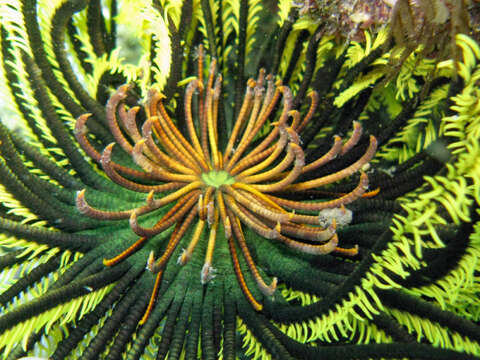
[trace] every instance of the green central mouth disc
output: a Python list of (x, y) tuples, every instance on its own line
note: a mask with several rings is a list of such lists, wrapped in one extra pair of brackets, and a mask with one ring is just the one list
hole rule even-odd
[(211, 171), (207, 173), (203, 173), (201, 176), (202, 179), (206, 185), (211, 186), (217, 188), (223, 185), (230, 185), (234, 183), (235, 181), (234, 177), (233, 177), (227, 172), (223, 170), (219, 170), (221, 171)]

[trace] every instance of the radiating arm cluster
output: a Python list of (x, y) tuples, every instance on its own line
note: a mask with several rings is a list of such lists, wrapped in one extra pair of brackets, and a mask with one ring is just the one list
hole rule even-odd
[[(349, 166), (332, 174), (302, 182), (302, 176), (317, 169), (353, 148), (361, 138), (362, 126), (356, 121), (351, 137), (345, 142), (336, 135), (331, 149), (319, 158), (307, 164), (299, 135), (314, 114), (318, 101), (317, 92), (310, 92), (310, 107), (303, 117), (298, 110), (293, 109), (291, 89), (261, 70), (256, 80), (249, 78), (243, 101), (224, 151), (219, 151), (219, 105), (222, 100), (222, 75), (216, 75), (216, 60), (211, 59), (207, 79), (203, 79), (203, 49), (199, 47), (198, 76), (187, 85), (184, 98), (186, 127), (184, 135), (169, 115), (163, 103), (163, 95), (151, 89), (145, 108), (146, 117), (140, 128), (137, 116), (139, 106), (127, 108), (125, 101), (129, 89), (129, 85), (122, 85), (109, 100), (107, 106), (108, 125), (115, 140), (99, 153), (88, 139), (85, 123), (90, 115), (86, 114), (78, 118), (75, 130), (77, 140), (87, 154), (100, 164), (109, 178), (127, 189), (148, 194), (144, 205), (130, 210), (112, 211), (98, 209), (87, 204), (84, 189), (77, 194), (77, 207), (84, 215), (99, 219), (129, 219), (131, 228), (141, 239), (113, 259), (105, 259), (104, 264), (110, 267), (128, 256), (137, 249), (148, 239), (174, 227), (164, 252), (157, 258), (152, 250), (147, 263), (148, 268), (158, 276), (145, 321), (155, 299), (162, 272), (177, 246), (188, 231), (193, 229), (190, 242), (178, 259), (179, 265), (187, 263), (200, 240), (206, 239), (206, 252), (200, 278), (202, 283), (206, 283), (214, 276), (213, 253), (221, 225), (228, 241), (237, 279), (246, 297), (257, 311), (263, 307), (247, 287), (237, 254), (239, 248), (260, 291), (267, 296), (272, 295), (276, 288), (276, 277), (268, 285), (261, 276), (247, 245), (243, 230), (246, 226), (265, 238), (280, 242), (301, 252), (318, 255), (334, 252), (347, 256), (355, 256), (357, 248), (346, 249), (338, 247), (335, 220), (326, 228), (319, 225), (318, 212), (323, 209), (343, 206), (361, 197), (368, 187), (368, 176), (361, 170), (374, 156), (378, 144), (373, 135), (364, 154)], [(359, 183), (351, 192), (330, 201), (316, 202), (296, 201), (280, 196), (312, 189), (344, 179), (357, 172), (361, 172)], [(114, 144), (119, 145), (143, 171), (127, 167), (111, 159)], [(164, 207), (164, 215), (151, 227), (143, 227), (138, 217)]]

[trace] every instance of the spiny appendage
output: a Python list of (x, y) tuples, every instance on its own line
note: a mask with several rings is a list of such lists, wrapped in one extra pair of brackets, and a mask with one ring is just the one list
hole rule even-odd
[[(312, 254), (326, 254), (332, 252), (346, 256), (355, 256), (358, 248), (346, 249), (338, 247), (335, 219), (326, 227), (320, 226), (318, 216), (312, 214), (323, 209), (340, 207), (362, 197), (368, 187), (368, 177), (361, 170), (374, 156), (378, 144), (372, 135), (366, 152), (351, 165), (335, 173), (305, 181), (297, 181), (305, 174), (346, 153), (356, 145), (361, 136), (362, 126), (356, 122), (351, 136), (345, 143), (337, 135), (330, 150), (323, 156), (307, 164), (298, 133), (307, 126), (315, 111), (318, 101), (317, 92), (311, 92), (309, 109), (304, 117), (292, 107), (292, 94), (289, 88), (261, 69), (257, 79), (248, 79), (245, 96), (224, 152), (219, 151), (217, 120), (222, 82), (222, 75), (216, 75), (216, 60), (212, 59), (205, 85), (202, 76), (203, 49), (199, 47), (199, 77), (190, 82), (184, 95), (186, 135), (182, 134), (169, 116), (163, 104), (163, 95), (152, 89), (145, 105), (146, 118), (140, 130), (135, 119), (139, 107), (127, 108), (124, 102), (130, 86), (122, 85), (107, 103), (108, 125), (115, 140), (100, 153), (90, 144), (85, 124), (88, 114), (79, 117), (76, 124), (75, 136), (86, 153), (101, 165), (110, 179), (123, 187), (148, 194), (144, 205), (128, 210), (110, 211), (94, 208), (87, 203), (84, 189), (77, 194), (77, 206), (79, 211), (90, 217), (101, 219), (129, 219), (131, 228), (141, 239), (113, 259), (105, 259), (105, 265), (112, 266), (136, 251), (146, 240), (174, 226), (174, 230), (163, 254), (156, 260), (153, 251), (148, 258), (147, 268), (158, 275), (150, 304), (142, 322), (145, 322), (152, 307), (162, 272), (178, 244), (191, 226), (195, 226), (190, 243), (178, 259), (179, 264), (186, 265), (203, 234), (208, 243), (200, 279), (202, 283), (207, 283), (215, 274), (213, 254), (219, 225), (223, 226), (228, 241), (236, 275), (246, 297), (255, 309), (262, 310), (262, 304), (256, 300), (247, 286), (239, 264), (236, 247), (240, 249), (259, 290), (267, 297), (274, 293), (278, 281), (275, 277), (268, 286), (260, 274), (250, 253), (241, 228), (245, 225), (263, 237), (281, 242), (301, 252)], [(359, 184), (350, 192), (330, 201), (310, 202), (296, 201), (273, 195), (280, 193), (293, 193), (312, 189), (344, 179), (357, 172), (361, 172)], [(121, 165), (112, 160), (112, 150), (117, 143), (144, 171), (138, 171)], [(153, 227), (147, 228), (140, 225), (137, 217), (166, 206), (172, 206)], [(269, 133), (258, 141), (259, 131), (269, 127)], [(192, 103), (195, 95), (198, 105), (194, 114)], [(133, 181), (137, 177), (142, 183)], [(162, 197), (155, 198), (161, 191)]]

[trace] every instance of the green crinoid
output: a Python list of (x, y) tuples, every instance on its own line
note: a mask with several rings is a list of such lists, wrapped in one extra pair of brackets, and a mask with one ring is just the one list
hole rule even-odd
[[(480, 46), (463, 34), (456, 35), (460, 63), (425, 58), (425, 49), (409, 50), (409, 57), (398, 62), (387, 29), (365, 33), (365, 42), (345, 42), (330, 34), (331, 27), (300, 15), (290, 1), (194, 1), (0, 0), (2, 99), (9, 99), (13, 128), (0, 124), (0, 350), (3, 360), (40, 355), (54, 359), (177, 359), (255, 358), (290, 359), (472, 359), (480, 356), (479, 291), (480, 229), (478, 225), (480, 197), (480, 91)], [(127, 56), (125, 36), (137, 44), (129, 63), (121, 57)]]

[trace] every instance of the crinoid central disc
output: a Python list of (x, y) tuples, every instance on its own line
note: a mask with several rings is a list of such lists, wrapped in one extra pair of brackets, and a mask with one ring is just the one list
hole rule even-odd
[(220, 171), (212, 171), (205, 173), (202, 174), (201, 177), (205, 184), (217, 188), (223, 185), (229, 185), (234, 184), (235, 180), (228, 172), (223, 170), (218, 170)]

